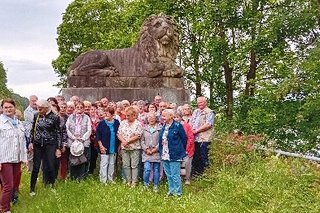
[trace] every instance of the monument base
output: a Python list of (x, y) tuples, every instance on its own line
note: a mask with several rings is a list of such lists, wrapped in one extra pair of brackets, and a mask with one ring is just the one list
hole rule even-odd
[(188, 90), (180, 88), (108, 88), (104, 87), (102, 88), (62, 88), (62, 95), (69, 101), (70, 97), (75, 95), (80, 97), (81, 101), (86, 100), (93, 102), (97, 101), (106, 96), (110, 101), (118, 101), (127, 100), (131, 101), (136, 100), (147, 100), (153, 102), (155, 96), (160, 95), (164, 101), (173, 103), (182, 104), (190, 102), (190, 94)]

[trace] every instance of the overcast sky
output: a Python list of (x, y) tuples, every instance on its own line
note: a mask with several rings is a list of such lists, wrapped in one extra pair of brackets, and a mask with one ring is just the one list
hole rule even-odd
[(67, 7), (71, 0), (0, 0), (0, 61), (2, 61), (7, 71), (8, 82), (7, 86), (15, 92), (23, 96), (28, 97), (32, 94), (38, 95), (41, 98), (46, 98), (50, 96), (54, 96), (58, 94), (59, 90), (51, 85), (57, 83), (58, 79), (51, 65), (52, 60), (57, 58), (59, 54), (56, 42), (58, 25), (62, 23), (62, 15)]

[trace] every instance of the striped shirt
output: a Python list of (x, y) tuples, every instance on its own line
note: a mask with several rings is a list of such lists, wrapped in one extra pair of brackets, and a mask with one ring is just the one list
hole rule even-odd
[(5, 115), (0, 115), (0, 163), (11, 163), (26, 162), (27, 160), (26, 140), (25, 139), (25, 130), (20, 120), (15, 127)]

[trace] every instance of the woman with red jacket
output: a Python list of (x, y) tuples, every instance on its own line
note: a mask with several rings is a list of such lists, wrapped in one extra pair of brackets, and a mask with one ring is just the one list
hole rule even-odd
[(185, 177), (185, 184), (189, 185), (190, 183), (191, 174), (192, 162), (195, 148), (194, 139), (194, 134), (193, 134), (191, 125), (187, 122), (183, 120), (183, 116), (179, 111), (175, 112), (175, 117), (174, 119), (182, 124), (184, 129), (187, 136), (187, 140), (186, 151), (187, 156), (184, 158), (186, 174)]

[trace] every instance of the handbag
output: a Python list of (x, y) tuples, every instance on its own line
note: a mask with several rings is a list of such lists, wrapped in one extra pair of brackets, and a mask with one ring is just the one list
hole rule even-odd
[(75, 156), (71, 154), (69, 156), (69, 161), (71, 166), (77, 166), (83, 164), (87, 162), (87, 158), (84, 153), (79, 156)]

